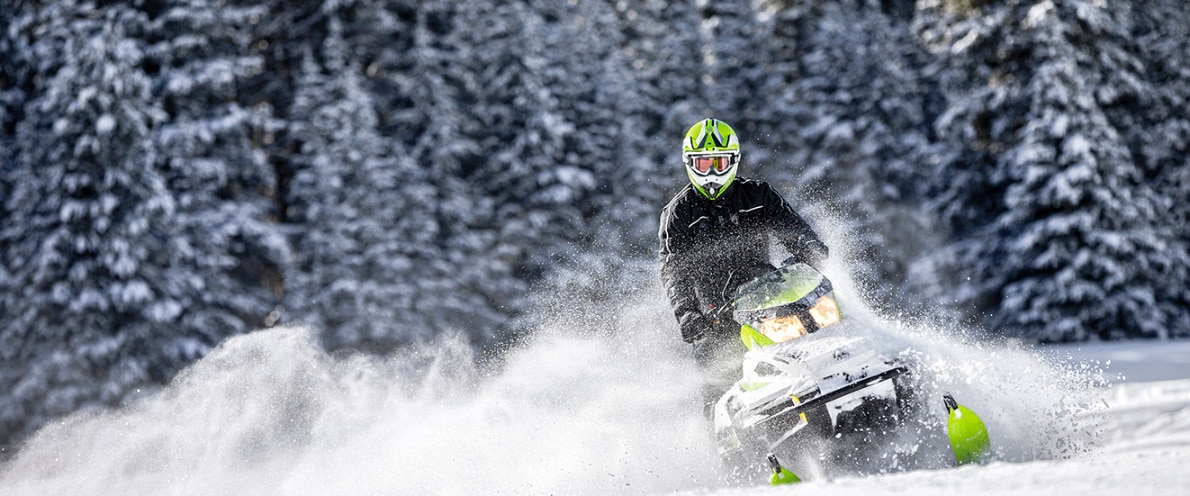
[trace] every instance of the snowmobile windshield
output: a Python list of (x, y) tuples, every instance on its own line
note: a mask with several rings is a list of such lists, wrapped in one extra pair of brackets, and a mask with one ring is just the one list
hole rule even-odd
[(742, 285), (738, 290), (733, 305), (733, 316), (737, 322), (751, 326), (776, 343), (791, 340), (839, 322), (841, 317), (829, 280), (812, 267), (802, 264), (796, 264), (778, 269)]
[(737, 290), (734, 305), (735, 312), (753, 312), (781, 307), (799, 302), (813, 293), (818, 293), (820, 289), (830, 292), (830, 282), (819, 272), (806, 264), (795, 264), (781, 268), (741, 285)]

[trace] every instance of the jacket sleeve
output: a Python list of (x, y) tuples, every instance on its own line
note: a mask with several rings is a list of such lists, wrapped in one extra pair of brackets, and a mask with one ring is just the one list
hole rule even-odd
[(776, 236), (796, 261), (808, 264), (816, 267), (828, 257), (828, 249), (806, 221), (794, 211), (790, 205), (770, 186), (766, 184), (765, 201), (765, 211), (772, 215), (770, 221)]
[(662, 282), (678, 322), (683, 325), (701, 314), (691, 278), (689, 249), (691, 249), (686, 226), (677, 218), (672, 205), (662, 211), (659, 234)]

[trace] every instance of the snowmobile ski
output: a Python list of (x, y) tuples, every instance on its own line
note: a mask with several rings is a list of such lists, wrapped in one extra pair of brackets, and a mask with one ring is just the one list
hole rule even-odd
[(943, 394), (943, 400), (948, 412), (947, 434), (958, 465), (985, 461), (990, 453), (990, 439), (985, 425), (976, 413), (964, 406), (959, 405), (950, 393)]
[(801, 482), (800, 478), (792, 472), (781, 466), (780, 462), (775, 454), (769, 453), (767, 458), (773, 473), (770, 479), (770, 485), (775, 486)]

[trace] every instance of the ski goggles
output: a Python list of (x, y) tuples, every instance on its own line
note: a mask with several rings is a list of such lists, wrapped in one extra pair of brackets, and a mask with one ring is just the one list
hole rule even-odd
[(726, 173), (734, 166), (738, 156), (734, 154), (726, 153), (707, 153), (703, 154), (692, 154), (687, 157), (687, 166), (695, 173), (699, 175), (710, 175), (708, 174), (720, 175)]

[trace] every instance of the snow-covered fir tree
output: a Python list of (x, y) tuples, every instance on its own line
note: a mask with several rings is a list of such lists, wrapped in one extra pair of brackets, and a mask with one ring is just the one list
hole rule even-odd
[(5, 317), (0, 323), (0, 365), (0, 429), (6, 441), (54, 417), (79, 408), (115, 404), (142, 386), (165, 380), (186, 358), (161, 347), (172, 338), (173, 324), (182, 307), (168, 258), (175, 204), (154, 164), (150, 136), (164, 112), (151, 100), (150, 79), (141, 69), (144, 45), (135, 38), (148, 24), (144, 14), (121, 6), (100, 10), (88, 3), (60, 2), (27, 13), (37, 20), (19, 33), (16, 42), (38, 76), (16, 129), (18, 144), (13, 171), (20, 179), (4, 202), (14, 221), (0, 228), (0, 246), (4, 246), (6, 269), (11, 275), (3, 294)]
[[(561, 225), (567, 232), (565, 246), (556, 244), (549, 253), (561, 255), (541, 273), (545, 279), (534, 285), (534, 293), (545, 296), (545, 310), (532, 313), (549, 317), (551, 311), (565, 311), (569, 318), (608, 329), (621, 328), (610, 308), (632, 302), (635, 292), (650, 285), (656, 278), (657, 214), (670, 196), (689, 181), (680, 160), (680, 139), (690, 124), (709, 115), (705, 104), (699, 10), (682, 3), (650, 1), (643, 2), (583, 3), (541, 11), (549, 22), (547, 44), (563, 49), (546, 51), (552, 65), (560, 68), (548, 74), (559, 108), (574, 129), (567, 134), (561, 160), (580, 168), (582, 175), (570, 175), (571, 182), (589, 179), (594, 184), (578, 189), (583, 222)], [(691, 26), (676, 31), (672, 26)]]
[[(701, 57), (706, 65), (705, 79), (708, 84), (708, 97), (705, 103), (707, 112), (729, 123), (745, 137), (769, 132), (762, 125), (760, 118), (766, 97), (774, 88), (770, 83), (781, 76), (770, 70), (764, 47), (772, 26), (772, 12), (763, 14), (757, 11), (757, 2), (753, 0), (726, 0), (706, 3), (700, 6), (702, 19), (697, 28), (703, 40)], [(751, 159), (763, 163), (763, 152), (757, 151), (759, 160)]]
[[(631, 68), (630, 55), (623, 49), (624, 35), (620, 31), (619, 15), (628, 15), (629, 5), (614, 6), (604, 3), (578, 3), (534, 2), (531, 6), (543, 21), (535, 30), (525, 33), (525, 37), (542, 39), (540, 84), (549, 91), (549, 111), (533, 125), (558, 137), (557, 147), (534, 164), (536, 180), (525, 193), (536, 215), (552, 211), (526, 264), (545, 278), (534, 289), (569, 302), (566, 312), (590, 312), (571, 317), (595, 325), (614, 325), (607, 312), (574, 302), (615, 301), (624, 297), (624, 284), (636, 268), (624, 260), (652, 258), (656, 226), (654, 218), (661, 191), (649, 191), (649, 180), (656, 165), (643, 159), (648, 148), (642, 116), (645, 103), (639, 96), (640, 82)], [(656, 201), (640, 201), (653, 196)]]
[[(940, 120), (939, 132), (955, 146), (942, 171), (967, 171), (976, 181), (962, 185), (953, 174), (942, 179), (940, 197), (953, 198), (952, 225), (960, 235), (949, 250), (951, 266), (958, 270), (959, 300), (989, 314), (988, 323), (1007, 334), (1042, 340), (1072, 340), (1164, 335), (1169, 318), (1156, 303), (1159, 268), (1168, 264), (1166, 237), (1161, 234), (1160, 199), (1146, 181), (1125, 141), (1104, 112), (1114, 96), (1130, 91), (1126, 84), (1136, 78), (1139, 65), (1120, 43), (1125, 26), (1102, 5), (1076, 1), (1008, 2), (975, 19), (961, 19), (943, 30), (942, 38), (949, 36), (949, 60), (959, 61), (941, 77), (952, 106)], [(954, 150), (977, 148), (969, 157)], [(979, 66), (984, 59), (996, 62), (989, 67)]]
[(1190, 265), (1190, 202), (1184, 201), (1190, 194), (1190, 115), (1181, 109), (1190, 108), (1190, 25), (1175, 20), (1190, 18), (1190, 3), (1167, 0), (1122, 3), (1111, 14), (1127, 19), (1131, 28), (1121, 40), (1136, 57), (1133, 70), (1123, 72), (1122, 76), (1130, 79), (1129, 84), (1109, 94), (1115, 104), (1105, 109), (1108, 118), (1120, 130), (1144, 175), (1144, 181), (1153, 186), (1158, 198), (1161, 219), (1154, 227), (1157, 234), (1166, 244), (1158, 270), (1161, 280), (1154, 285), (1158, 303), (1169, 320), (1166, 324), (1169, 336), (1182, 337), (1190, 336)]
[[(21, 31), (28, 29), (34, 17), (19, 11), (10, 13), (0, 18), (0, 60), (7, 61), (0, 65), (0, 198), (8, 198), (17, 179), (13, 167), (16, 144), (16, 125), (19, 121), (26, 95), (25, 90), (31, 82), (31, 63), (21, 58), (25, 54), (18, 50), (17, 39)], [(9, 217), (5, 209), (4, 202), (0, 200), (0, 224), (7, 224)], [(0, 291), (4, 290), (3, 262), (4, 252), (0, 249)], [(0, 308), (0, 315), (4, 314)]]
[(971, 270), (972, 252), (990, 236), (988, 220), (1002, 214), (1007, 181), (1003, 174), (995, 174), (991, 165), (1004, 149), (1003, 143), (1013, 139), (1011, 130), (995, 117), (1012, 115), (1008, 81), (1016, 81), (1016, 61), (1007, 60), (997, 65), (988, 64), (1002, 56), (998, 43), (1007, 37), (1006, 9), (989, 9), (985, 14), (964, 4), (942, 0), (920, 1), (913, 28), (931, 54), (927, 75), (939, 85), (933, 99), (942, 101), (940, 112), (931, 122), (938, 144), (937, 154), (925, 163), (927, 176), (922, 204), (923, 210), (932, 214), (940, 234), (948, 239), (915, 259), (908, 286), (913, 291), (969, 317), (969, 321), (982, 327), (981, 317), (992, 304), (979, 289), (981, 280), (956, 276), (960, 270)]
[[(434, 303), (427, 310), (437, 329), (465, 330), (478, 340), (491, 340), (504, 320), (522, 308), (514, 302), (525, 295), (525, 283), (512, 275), (517, 262), (525, 254), (520, 245), (536, 238), (533, 229), (538, 227), (519, 215), (517, 207), (505, 204), (501, 195), (516, 195), (512, 190), (522, 179), (501, 171), (526, 171), (526, 158), (501, 155), (519, 130), (509, 126), (522, 116), (512, 109), (512, 103), (493, 100), (490, 94), (515, 91), (523, 69), (517, 61), (519, 24), (535, 22), (524, 17), (524, 5), (483, 1), (463, 7), (452, 2), (429, 2), (420, 5), (414, 35), (410, 73), (400, 76), (423, 130), (416, 136), (410, 151), (420, 166), (427, 168), (430, 182), (437, 185), (433, 196), (417, 214), (437, 227), (433, 243), (439, 253), (425, 261), (428, 269), (420, 282), (424, 296)], [(502, 157), (504, 169), (494, 168), (498, 155)]]
[(827, 3), (799, 2), (773, 12), (776, 34), (768, 41), (766, 61), (784, 80), (768, 83), (772, 95), (757, 95), (766, 105), (755, 110), (767, 129), (764, 138), (771, 155), (770, 174), (786, 187), (805, 213), (830, 222), (828, 234), (836, 235), (836, 255), (843, 258), (868, 299), (890, 308), (903, 308), (907, 299), (894, 298), (909, 270), (902, 262), (927, 247), (929, 227), (915, 207), (922, 166), (932, 149), (926, 123), (929, 114), (923, 89), (930, 83), (920, 76), (919, 58), (907, 20), (886, 14), (880, 1), (857, 0)]
[(291, 137), (301, 143), (300, 154), (292, 158), (293, 180), (288, 192), (292, 211), (289, 220), (298, 225), (292, 242), (298, 259), (287, 280), (289, 317), (319, 330), (328, 348), (388, 350), (413, 340), (428, 338), (436, 327), (419, 287), (419, 279), (429, 275), (418, 267), (434, 257), (433, 239), (417, 239), (433, 233), (416, 233), (425, 223), (413, 219), (433, 197), (432, 188), (400, 143), (385, 139), (377, 130), (379, 121), (372, 97), (364, 90), (362, 68), (343, 40), (341, 19), (332, 12), (327, 22), (328, 35), (317, 53), (306, 54), (292, 112)]
[(177, 274), (172, 282), (185, 296), (179, 318), (178, 350), (193, 360), (229, 336), (269, 326), (278, 321), (284, 267), (289, 249), (275, 222), (273, 192), (276, 179), (262, 149), (270, 135), (266, 112), (248, 106), (242, 99), (240, 87), (263, 70), (261, 57), (252, 53), (253, 27), (267, 13), (261, 6), (199, 0), (162, 0), (148, 31), (147, 60), (153, 72), (155, 98), (166, 110), (167, 116), (153, 135), (156, 164), (177, 201), (170, 264)]
[(651, 1), (616, 3), (616, 11), (623, 34), (621, 49), (625, 55), (622, 64), (610, 67), (606, 75), (612, 80), (602, 85), (618, 85), (622, 88), (613, 93), (623, 111), (614, 117), (621, 125), (617, 143), (627, 143), (617, 148), (624, 154), (616, 158), (615, 169), (596, 177), (607, 186), (600, 185), (602, 222), (618, 225), (633, 225), (628, 243), (646, 243), (639, 248), (652, 254), (656, 253), (657, 216), (661, 208), (675, 192), (689, 182), (681, 160), (681, 139), (688, 127), (698, 120), (712, 116), (707, 104), (706, 68), (703, 56), (704, 41), (699, 26), (702, 21), (702, 12), (683, 3)]

